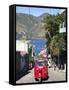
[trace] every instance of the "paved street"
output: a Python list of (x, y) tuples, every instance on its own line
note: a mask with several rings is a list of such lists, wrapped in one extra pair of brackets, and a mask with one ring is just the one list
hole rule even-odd
[[(49, 77), (48, 80), (45, 80), (41, 82), (45, 82), (58, 81), (65, 81), (66, 79), (66, 73), (62, 70), (58, 70), (58, 68), (55, 72), (53, 69), (54, 68), (50, 68), (48, 69), (49, 73)], [(33, 71), (35, 69), (33, 69), (29, 71), (29, 73), (22, 77), (17, 81), (15, 82), (18, 83), (32, 83), (37, 82), (39, 81), (35, 81)]]

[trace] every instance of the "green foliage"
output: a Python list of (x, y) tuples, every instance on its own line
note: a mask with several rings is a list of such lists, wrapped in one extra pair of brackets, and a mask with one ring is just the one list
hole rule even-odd
[(32, 47), (30, 47), (29, 49), (28, 47), (29, 57), (29, 62), (33, 61), (32, 60)]
[(48, 40), (47, 46), (49, 50), (50, 48), (50, 52), (51, 51), (53, 55), (57, 56), (64, 50), (66, 50), (66, 44), (65, 40), (66, 34), (60, 34), (59, 31), (59, 26), (61, 22), (65, 21), (65, 15), (63, 14), (59, 14), (55, 15), (47, 15), (46, 18), (45, 16), (43, 21), (44, 25), (44, 28), (46, 32), (45, 33), (46, 37)]
[(42, 55), (38, 55), (37, 53), (36, 57), (38, 58), (42, 58), (44, 56)]
[(62, 52), (65, 48), (66, 42), (65, 44), (65, 40), (63, 36), (64, 35), (57, 34), (55, 35), (54, 35), (50, 42), (50, 46), (49, 44), (51, 51), (52, 51), (54, 56), (57, 56), (62, 53)]
[(46, 31), (46, 36), (48, 33), (49, 37), (53, 37), (54, 35), (59, 33), (59, 25), (63, 20), (64, 16), (63, 18), (63, 15), (59, 14), (55, 15), (49, 15), (45, 17), (43, 21), (44, 23), (44, 28)]

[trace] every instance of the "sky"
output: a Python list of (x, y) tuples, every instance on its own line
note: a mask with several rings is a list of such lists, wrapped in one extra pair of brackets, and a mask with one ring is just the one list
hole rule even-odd
[(60, 9), (50, 8), (42, 8), (32, 7), (28, 7), (16, 6), (16, 13), (22, 13), (29, 14), (33, 15), (37, 17), (43, 14), (44, 13), (55, 14), (56, 15), (58, 13), (62, 13), (60, 12), (64, 11), (64, 9)]

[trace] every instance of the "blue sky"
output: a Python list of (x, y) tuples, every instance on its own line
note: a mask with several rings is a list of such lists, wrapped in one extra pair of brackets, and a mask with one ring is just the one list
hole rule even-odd
[(29, 13), (35, 16), (39, 16), (44, 13), (55, 14), (60, 13), (65, 10), (63, 9), (58, 9), (46, 8), (41, 8), (29, 7), (23, 7), (17, 6), (16, 9), (16, 13), (24, 13), (29, 14)]

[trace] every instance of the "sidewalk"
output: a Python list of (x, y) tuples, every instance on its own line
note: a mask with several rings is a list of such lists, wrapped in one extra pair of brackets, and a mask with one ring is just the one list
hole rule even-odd
[(63, 70), (57, 68), (59, 67), (56, 67), (55, 71), (54, 69), (54, 65), (52, 68), (55, 72), (66, 73), (66, 68)]

